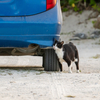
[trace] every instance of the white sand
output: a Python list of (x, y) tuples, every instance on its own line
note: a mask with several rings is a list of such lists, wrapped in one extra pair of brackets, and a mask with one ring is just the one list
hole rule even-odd
[[(73, 33), (71, 32), (76, 33), (86, 33), (87, 34), (93, 32), (95, 30), (99, 30), (98, 29), (94, 29), (93, 26), (92, 20), (93, 21), (94, 21), (98, 18), (95, 18), (87, 20), (89, 15), (90, 15), (92, 11), (83, 11), (83, 13), (82, 14), (78, 14), (77, 16), (77, 13), (73, 13), (67, 17), (66, 16), (68, 12), (63, 13), (63, 25), (62, 23), (63, 26), (61, 32), (62, 33)], [(79, 24), (80, 23), (82, 24)]]
[[(73, 41), (73, 42), (77, 47), (79, 51), (80, 59), (80, 67), (81, 73), (79, 73), (79, 74), (75, 72), (75, 66), (73, 63), (73, 72), (72, 74), (61, 72), (51, 72), (39, 71), (42, 70), (44, 69), (37, 68), (11, 68), (12, 69), (4, 68), (6, 69), (0, 68), (0, 100), (100, 100), (100, 57), (99, 57), (95, 55), (100, 55), (100, 43), (100, 37), (99, 39), (91, 40), (87, 40)], [(41, 66), (42, 64), (42, 58), (40, 57), (25, 56), (24, 58), (19, 56), (17, 57), (8, 56), (2, 57), (1, 55), (0, 60), (0, 66), (26, 66)], [(66, 16), (62, 30), (62, 32), (66, 35), (61, 35), (61, 39), (65, 41), (65, 43), (67, 43), (72, 35), (73, 34), (65, 34), (74, 30), (75, 30), (76, 34), (78, 32), (88, 32), (92, 31), (91, 27), (92, 27), (90, 22), (88, 23), (88, 27), (76, 26), (75, 22), (79, 23), (78, 22), (77, 16), (74, 22), (73, 21), (71, 21), (75, 19), (72, 19), (74, 15), (74, 14), (70, 16), (67, 18)], [(86, 15), (83, 15), (84, 17), (81, 17), (84, 22), (83, 18), (86, 17), (84, 16)], [(83, 13), (87, 13), (88, 14), (89, 13), (85, 12)], [(72, 25), (74, 25), (74, 26), (70, 26)], [(83, 28), (82, 30), (80, 29)], [(70, 17), (70, 21), (69, 19)]]
[(38, 71), (30, 70), (22, 71), (24, 70), (11, 70), (3, 69), (2, 76), (0, 73), (0, 81), (1, 79), (0, 86), (0, 100), (30, 100), (28, 99), (33, 100), (72, 100), (71, 97), (67, 97), (70, 96), (74, 96), (74, 100), (100, 100), (100, 74), (95, 73), (89, 74), (79, 74), (73, 73), (73, 74), (54, 72), (56, 73), (52, 72), (46, 73), (47, 72), (42, 73)]

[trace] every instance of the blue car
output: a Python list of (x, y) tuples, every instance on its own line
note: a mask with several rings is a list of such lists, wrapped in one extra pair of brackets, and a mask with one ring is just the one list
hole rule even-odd
[(62, 17), (60, 5), (60, 0), (0, 0), (0, 47), (3, 48), (2, 50), (0, 49), (2, 52), (4, 49), (5, 48), (9, 48), (8, 52), (10, 50), (11, 50), (11, 54), (14, 55), (19, 55), (20, 53), (24, 54), (39, 55), (43, 56), (43, 66), (45, 70), (50, 71), (54, 71), (59, 70), (59, 62), (53, 49), (49, 47), (52, 47), (54, 40), (55, 39), (59, 40), (61, 27), (62, 21)]

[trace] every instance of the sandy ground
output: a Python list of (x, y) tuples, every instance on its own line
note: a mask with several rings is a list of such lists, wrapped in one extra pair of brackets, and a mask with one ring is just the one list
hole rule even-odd
[[(1, 67), (4, 66), (6, 67), (11, 66), (23, 67), (27, 66), (28, 68), (0, 68), (0, 100), (30, 100), (28, 99), (33, 100), (100, 100), (100, 38), (96, 39), (92, 39), (82, 40), (72, 41), (77, 47), (79, 51), (80, 61), (80, 73), (76, 73), (75, 69), (75, 65), (73, 63), (73, 70), (72, 68), (73, 73), (71, 74), (70, 74), (67, 72), (47, 72), (43, 71), (43, 68), (30, 68), (28, 67), (35, 66), (42, 66), (42, 57), (24, 56), (13, 56), (0, 56), (0, 65)], [(61, 35), (61, 39), (64, 40), (65, 43), (68, 43), (70, 37), (72, 37), (73, 33), (71, 34), (66, 34), (70, 32), (70, 29), (65, 30), (64, 27), (66, 28), (65, 22), (70, 19), (67, 19), (66, 17), (64, 24), (63, 22), (63, 27), (62, 31), (63, 35)], [(85, 27), (82, 28), (86, 30), (84, 31), (87, 32), (88, 30), (88, 28), (83, 28)], [(78, 31), (76, 28), (75, 30), (76, 34)], [(74, 16), (75, 15), (71, 15), (70, 17)], [(91, 29), (91, 25), (89, 28), (90, 29)]]
[(3, 74), (1, 75), (0, 73), (0, 81), (1, 79), (0, 86), (0, 100), (30, 100), (28, 99), (35, 100), (72, 100), (73, 97), (73, 100), (100, 100), (100, 74), (96, 73), (88, 74), (82, 74), (84, 73), (78, 74), (74, 73), (72, 74), (56, 72), (52, 72), (36, 71), (31, 69), (30, 71), (29, 69), (25, 70), (21, 69), (17, 70), (11, 69), (12, 70), (4, 69), (0, 71)]
[[(81, 14), (73, 13), (69, 14), (69, 12), (64, 12), (63, 15), (63, 25), (62, 23), (63, 26), (61, 32), (61, 34), (66, 34), (71, 33), (69, 34), (74, 33), (84, 33), (89, 34), (94, 31), (99, 29), (92, 28), (94, 27), (93, 26), (93, 21), (96, 21), (98, 19), (96, 18), (88, 19), (89, 15), (94, 11), (83, 11), (83, 13)], [(68, 15), (70, 16), (67, 16)]]

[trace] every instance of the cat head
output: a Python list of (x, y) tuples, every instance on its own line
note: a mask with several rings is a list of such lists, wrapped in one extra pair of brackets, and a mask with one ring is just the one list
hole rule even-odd
[(56, 38), (53, 45), (54, 50), (61, 49), (62, 49), (64, 42), (65, 41), (59, 42), (61, 41), (57, 41)]

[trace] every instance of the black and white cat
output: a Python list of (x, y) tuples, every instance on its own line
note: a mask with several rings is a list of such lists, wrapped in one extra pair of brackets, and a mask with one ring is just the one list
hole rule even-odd
[(69, 44), (64, 44), (64, 41), (60, 42), (56, 40), (55, 41), (53, 45), (53, 49), (54, 47), (55, 52), (57, 55), (59, 59), (60, 69), (62, 71), (66, 70), (65, 68), (64, 70), (63, 63), (64, 62), (66, 62), (68, 65), (68, 72), (71, 73), (72, 73), (71, 68), (72, 62), (75, 62), (76, 66), (76, 72), (79, 73), (79, 56), (78, 51), (75, 45), (71, 42), (67, 43)]

